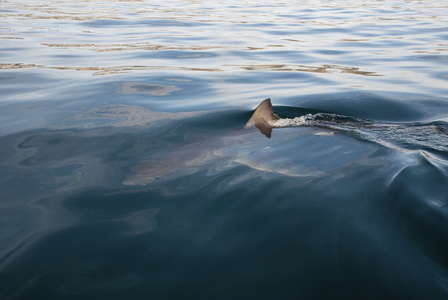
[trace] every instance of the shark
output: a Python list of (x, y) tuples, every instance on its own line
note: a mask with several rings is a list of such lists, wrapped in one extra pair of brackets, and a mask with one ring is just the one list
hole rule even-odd
[[(274, 173), (292, 177), (323, 176), (324, 171), (320, 170), (303, 159), (297, 163), (288, 162), (288, 156), (282, 155), (285, 145), (298, 138), (305, 140), (308, 134), (332, 136), (333, 132), (341, 132), (357, 140), (378, 144), (401, 151), (412, 151), (416, 150), (433, 151), (446, 155), (448, 151), (448, 123), (441, 121), (426, 123), (404, 123), (382, 122), (323, 112), (309, 113), (293, 118), (282, 118), (274, 110), (270, 98), (266, 98), (258, 105), (244, 127), (212, 135), (173, 147), (163, 149), (152, 153), (149, 157), (138, 164), (130, 168), (130, 172), (123, 181), (123, 185), (147, 185), (155, 182), (177, 178), (206, 170), (207, 174), (217, 173), (239, 165), (243, 165), (260, 172)], [(273, 138), (273, 130), (298, 127), (305, 128), (317, 128), (322, 131), (301, 131), (299, 135), (288, 130), (284, 135), (279, 133)], [(304, 151), (315, 152), (319, 150), (315, 140), (308, 137), (309, 142), (300, 144)], [(349, 155), (342, 155), (336, 159), (341, 165), (355, 158)], [(351, 153), (350, 146), (338, 145), (338, 153)], [(297, 152), (293, 145), (288, 148)]]

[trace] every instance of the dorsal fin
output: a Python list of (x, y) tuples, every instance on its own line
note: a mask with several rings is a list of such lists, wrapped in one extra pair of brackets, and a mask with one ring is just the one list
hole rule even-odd
[(262, 134), (269, 138), (271, 137), (272, 127), (268, 123), (275, 120), (275, 118), (270, 98), (266, 98), (268, 99), (263, 100), (255, 110), (252, 116), (249, 120), (245, 126), (245, 129), (249, 127), (254, 126), (259, 129)]

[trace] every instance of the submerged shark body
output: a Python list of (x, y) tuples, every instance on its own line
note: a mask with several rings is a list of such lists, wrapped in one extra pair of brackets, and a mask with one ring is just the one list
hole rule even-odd
[[(272, 149), (270, 148), (281, 144), (289, 139), (283, 135), (278, 135), (275, 140), (268, 139), (258, 133), (254, 126), (249, 126), (246, 128), (232, 129), (205, 136), (190, 138), (180, 144), (165, 148), (154, 152), (146, 159), (142, 162), (131, 168), (131, 172), (125, 179), (123, 184), (128, 185), (143, 185), (164, 180), (169, 180), (203, 171), (209, 175), (218, 173), (234, 167), (244, 165), (256, 170), (264, 172), (270, 172), (292, 176), (300, 176), (298, 170), (292, 170), (288, 165), (276, 163), (272, 155), (268, 154)], [(266, 159), (269, 155), (272, 159)]]
[[(148, 159), (132, 168), (130, 173), (124, 181), (124, 185), (144, 185), (160, 180), (166, 180), (176, 178), (205, 170), (209, 173), (215, 173), (238, 165), (245, 165), (255, 170), (291, 176), (318, 176), (322, 173), (311, 166), (306, 166), (305, 160), (298, 164), (288, 163), (281, 154), (271, 149), (277, 149), (282, 152), (281, 144), (286, 143), (295, 137), (289, 134), (279, 134), (274, 138), (270, 140), (273, 128), (300, 127), (315, 127), (327, 130), (345, 132), (358, 139), (372, 142), (400, 150), (432, 150), (448, 153), (448, 125), (444, 122), (420, 123), (391, 123), (377, 122), (339, 115), (323, 113), (309, 114), (291, 119), (285, 118), (278, 118), (272, 107), (270, 98), (261, 102), (243, 129), (232, 130), (219, 135), (208, 136), (203, 139), (153, 153)], [(255, 126), (267, 139), (252, 130)], [(308, 143), (301, 147), (313, 147)]]

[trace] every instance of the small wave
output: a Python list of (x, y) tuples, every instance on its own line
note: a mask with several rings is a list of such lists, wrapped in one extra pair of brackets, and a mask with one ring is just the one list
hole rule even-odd
[(418, 123), (394, 123), (376, 122), (369, 120), (359, 119), (352, 117), (334, 114), (320, 113), (315, 114), (309, 114), (291, 119), (287, 118), (274, 120), (268, 124), (273, 128), (300, 127), (308, 127), (312, 126), (317, 127), (346, 132), (359, 139), (377, 143), (394, 148), (398, 148), (402, 150), (435, 150), (444, 152), (448, 152), (448, 124), (444, 122)]

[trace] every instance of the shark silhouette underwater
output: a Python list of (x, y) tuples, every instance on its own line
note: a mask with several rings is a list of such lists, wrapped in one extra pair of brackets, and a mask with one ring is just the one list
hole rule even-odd
[[(308, 166), (289, 164), (283, 159), (278, 159), (282, 155), (277, 155), (277, 159), (273, 159), (272, 154), (259, 156), (258, 152), (270, 149), (272, 145), (284, 143), (290, 139), (290, 135), (271, 139), (273, 129), (299, 127), (316, 127), (331, 131), (344, 132), (356, 139), (379, 144), (387, 147), (405, 151), (426, 150), (442, 153), (445, 157), (448, 153), (448, 123), (440, 121), (425, 123), (393, 123), (374, 121), (335, 114), (318, 112), (314, 114), (308, 114), (293, 118), (280, 118), (274, 111), (269, 97), (260, 103), (244, 127), (237, 130), (232, 130), (226, 134), (210, 136), (198, 142), (194, 142), (156, 152), (147, 159), (132, 168), (130, 173), (123, 182), (124, 185), (145, 185), (156, 181), (173, 179), (205, 170), (210, 173), (219, 172), (235, 164), (241, 164), (260, 171), (282, 174), (288, 176), (317, 176), (321, 173)], [(262, 135), (254, 133), (253, 128), (257, 128)], [(268, 138), (263, 140), (263, 135)]]

